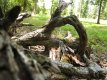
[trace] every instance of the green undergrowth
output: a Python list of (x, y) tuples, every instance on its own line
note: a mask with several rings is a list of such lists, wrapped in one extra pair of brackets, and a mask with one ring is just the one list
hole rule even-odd
[(36, 16), (30, 17), (25, 19), (23, 22), (30, 23), (34, 25), (35, 26), (30, 26), (30, 28), (39, 28), (46, 24), (47, 23), (49, 19), (48, 18), (50, 17), (41, 15), (38, 16), (37, 14)]
[[(87, 34), (88, 38), (88, 45), (90, 45), (96, 52), (103, 53), (107, 52), (107, 25), (98, 24), (94, 23), (86, 22), (82, 22), (84, 26), (86, 29)], [(34, 24), (35, 26), (29, 27), (34, 29), (35, 28), (39, 28), (46, 24), (47, 22), (48, 24), (49, 18), (48, 16), (44, 16), (40, 15), (42, 16), (36, 16), (25, 19), (24, 22), (26, 22)], [(67, 25), (65, 26), (63, 26), (59, 28), (56, 28), (53, 33), (56, 37), (61, 38), (62, 38), (66, 35), (67, 31), (70, 31), (74, 37), (78, 37), (78, 36), (74, 28), (72, 27), (74, 26)]]
[(88, 41), (91, 46), (94, 50), (96, 50), (97, 53), (107, 53), (107, 25), (99, 24), (87, 22), (82, 22), (84, 25), (86, 29), (89, 41)]

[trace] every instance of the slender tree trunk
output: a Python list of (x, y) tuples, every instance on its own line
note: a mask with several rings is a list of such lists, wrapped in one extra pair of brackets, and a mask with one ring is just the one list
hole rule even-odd
[(97, 24), (100, 24), (100, 13), (101, 15), (100, 11), (101, 13), (102, 1), (104, 0), (100, 0), (99, 5), (98, 16), (97, 20)]
[(83, 0), (80, 0), (79, 3), (80, 3), (79, 6), (80, 6), (79, 9), (79, 17), (81, 17), (82, 10), (83, 4), (82, 5)]
[(58, 4), (59, 0), (51, 0), (52, 4), (51, 9), (51, 15), (52, 15), (56, 8), (57, 5), (58, 7)]
[(27, 0), (24, 0), (23, 3), (23, 11), (26, 11), (27, 4)]
[(53, 1), (55, 0), (51, 0), (52, 5), (51, 6), (50, 14), (52, 15), (53, 11)]
[(33, 0), (34, 4), (34, 7), (33, 11), (36, 15), (37, 14), (39, 13), (39, 9), (37, 4), (38, 2), (38, 0)]
[(81, 3), (80, 9), (81, 7), (80, 12), (80, 17), (84, 18), (83, 17), (83, 15), (84, 7), (83, 9), (84, 5), (84, 0), (80, 0), (80, 5)]
[(46, 14), (46, 9), (45, 4), (45, 0), (43, 0), (43, 13)]
[(85, 3), (84, 15), (85, 19), (86, 17), (87, 19), (88, 9), (89, 0), (87, 0)]

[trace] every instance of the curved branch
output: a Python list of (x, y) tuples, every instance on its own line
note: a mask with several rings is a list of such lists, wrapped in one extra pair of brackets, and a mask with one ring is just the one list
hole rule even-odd
[(65, 23), (72, 25), (76, 30), (79, 36), (79, 44), (75, 52), (77, 54), (81, 55), (81, 57), (82, 57), (86, 48), (88, 40), (86, 32), (84, 26), (83, 26), (81, 22), (80, 24), (80, 22), (76, 16), (71, 16), (66, 18), (65, 19)]
[(83, 26), (79, 21), (76, 16), (69, 16), (64, 18), (58, 17), (54, 18), (53, 20), (48, 23), (50, 24), (45, 25), (45, 28), (39, 31), (40, 32), (36, 31), (28, 33), (25, 35), (20, 37), (17, 41), (18, 43), (24, 45), (24, 44), (27, 45), (34, 45), (34, 43), (37, 44), (37, 41), (41, 43), (41, 39), (43, 43), (43, 39), (44, 41), (49, 40), (49, 38), (51, 34), (56, 27), (60, 27), (65, 25), (68, 24), (72, 25), (76, 30), (79, 36), (79, 40), (80, 40), (79, 44), (75, 52), (76, 53), (80, 55), (82, 56), (80, 57), (83, 57), (85, 49), (87, 45), (87, 40), (88, 42), (87, 37), (87, 35), (85, 30)]
[(84, 52), (86, 48), (88, 39), (87, 40), (87, 36), (84, 26), (82, 24), (82, 22), (81, 24), (77, 17), (73, 15), (74, 16), (70, 16), (63, 18), (59, 17), (55, 18), (47, 25), (46, 26), (44, 32), (44, 34), (51, 34), (56, 27), (60, 27), (65, 25), (68, 24), (72, 25), (76, 30), (79, 36), (79, 40), (80, 40), (79, 44), (75, 52), (76, 53), (80, 55), (81, 55), (81, 58), (84, 54)]

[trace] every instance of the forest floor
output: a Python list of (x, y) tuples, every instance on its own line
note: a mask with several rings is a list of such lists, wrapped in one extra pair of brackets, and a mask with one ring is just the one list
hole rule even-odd
[[(97, 21), (97, 19), (95, 19), (89, 18), (91, 19), (87, 18), (78, 18), (82, 21), (88, 22), (92, 22), (96, 23)], [(100, 20), (100, 23), (103, 24), (107, 25), (107, 20)]]
[[(107, 24), (96, 24), (95, 21), (92, 20), (92, 22), (90, 18), (89, 22), (87, 18), (87, 20), (83, 19), (80, 19), (86, 29), (86, 30), (88, 37), (88, 45), (92, 47), (90, 48), (92, 48), (94, 53), (97, 53), (98, 57), (101, 57), (102, 55), (102, 58), (107, 56)], [(28, 26), (26, 30), (28, 30), (28, 32), (32, 30), (34, 30), (41, 27), (47, 23), (48, 23), (49, 19), (49, 17), (45, 16), (35, 16), (28, 18), (23, 21), (26, 22), (34, 24), (35, 26), (30, 27)], [(56, 37), (60, 38), (64, 38), (65, 34), (66, 36), (67, 31), (70, 31), (74, 37), (78, 37), (78, 36), (74, 28), (69, 25), (67, 25), (60, 28), (57, 28), (53, 33)], [(24, 28), (23, 28), (24, 30), (26, 29)], [(19, 31), (20, 33), (20, 30)]]

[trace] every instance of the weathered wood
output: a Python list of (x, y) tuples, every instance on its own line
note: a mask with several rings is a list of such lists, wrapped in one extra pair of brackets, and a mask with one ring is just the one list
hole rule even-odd
[(2, 23), (0, 23), (0, 80), (36, 80), (34, 79), (39, 80), (45, 80), (45, 77), (47, 77), (47, 75), (46, 73), (45, 75), (43, 70), (37, 62), (33, 60), (27, 58), (21, 50), (16, 48), (13, 46), (9, 36), (8, 35), (6, 31), (7, 31), (7, 27), (8, 29), (10, 25), (14, 22), (18, 15), (21, 9), (20, 10), (20, 6), (16, 6), (9, 11), (8, 12), (5, 18), (1, 19), (3, 18), (0, 19)]
[(64, 9), (69, 5), (73, 3), (72, 2), (70, 3), (66, 3), (66, 2), (61, 0), (60, 2), (59, 0), (59, 4), (57, 8), (51, 16), (51, 19), (49, 20), (51, 20), (56, 17), (61, 17), (61, 14)]
[[(48, 63), (49, 64), (52, 63), (50, 64), (55, 64), (56, 66), (57, 71), (58, 69), (59, 67), (60, 71), (59, 72), (55, 71), (54, 73), (53, 71), (53, 76), (57, 74), (56, 73), (61, 76), (62, 75), (65, 77), (60, 77), (64, 79), (68, 78), (69, 79), (73, 76), (78, 78), (79, 79), (103, 79), (107, 76), (104, 74), (107, 74), (107, 69), (106, 68), (102, 68), (97, 64), (94, 62), (90, 61), (89, 65), (85, 67), (76, 67), (71, 64), (63, 62), (53, 61), (50, 60), (46, 57), (40, 54), (36, 53), (33, 51), (27, 51), (27, 55), (29, 56), (29, 54), (31, 58), (32, 56), (32, 58), (37, 60), (37, 62), (39, 62), (41, 64), (45, 64), (44, 67), (49, 67)], [(57, 75), (55, 78), (59, 79)], [(51, 78), (53, 77), (51, 76), (50, 76)]]
[[(43, 80), (47, 79), (48, 75), (48, 72), (46, 75), (45, 67), (43, 70), (43, 67), (35, 60), (30, 59), (24, 55), (23, 51), (19, 49), (16, 48), (18, 47), (14, 47), (11, 43), (10, 38), (5, 31), (0, 31), (1, 34), (0, 35), (1, 40), (0, 41), (0, 80), (19, 80), (17, 79), (22, 80)], [(53, 67), (48, 67), (51, 68)], [(55, 69), (56, 71), (56, 68)]]
[(75, 52), (77, 54), (81, 55), (81, 57), (83, 57), (85, 49), (86, 49), (87, 41), (87, 37), (84, 27), (82, 25), (75, 16), (70, 17), (60, 18), (58, 17), (53, 20), (48, 23), (50, 24), (45, 25), (45, 26), (43, 29), (39, 29), (39, 30), (28, 33), (23, 36), (21, 36), (21, 37), (17, 39), (17, 43), (20, 44), (24, 45), (31, 46), (38, 44), (42, 44), (43, 41), (43, 44), (46, 44), (46, 41), (51, 44), (51, 43), (47, 41), (50, 39), (50, 36), (52, 32), (56, 27), (60, 27), (65, 25), (68, 24), (69, 24), (74, 26), (76, 30), (79, 35), (80, 38), (78, 39), (80, 40), (79, 43), (79, 44)]
[[(5, 27), (3, 26), (5, 25), (0, 23), (1, 30), (0, 31), (1, 35), (0, 33), (0, 80), (47, 80), (45, 79), (49, 80), (51, 80), (47, 78), (51, 78), (51, 72), (56, 72), (56, 73), (60, 72), (59, 68), (56, 66), (54, 65), (56, 64), (51, 63), (51, 62), (50, 60), (48, 65), (47, 63), (47, 59), (41, 59), (41, 57), (40, 57), (36, 60), (40, 59), (39, 62), (39, 63), (35, 60), (29, 58), (25, 56), (22, 49), (16, 49), (18, 48), (16, 44), (11, 44), (14, 42), (11, 42), (10, 38), (6, 32), (7, 31), (3, 28), (1, 27)], [(11, 25), (9, 21), (12, 20), (11, 23), (15, 21), (16, 18), (17, 17), (9, 14), (14, 12), (14, 14), (20, 14), (18, 13), (17, 13), (17, 9), (20, 13), (20, 8), (21, 7), (17, 6), (16, 7), (9, 11), (6, 18), (9, 17), (8, 20), (7, 27), (10, 25)], [(7, 21), (3, 21), (3, 23), (7, 22)], [(42, 60), (43, 62), (40, 61)], [(2, 22), (2, 19), (1, 20)]]
[(51, 18), (48, 24), (44, 26), (42, 27), (44, 28), (39, 29), (39, 30), (28, 33), (20, 37), (16, 40), (17, 43), (24, 46), (32, 46), (38, 44), (46, 44), (46, 42), (51, 44), (51, 43), (47, 41), (50, 41), (51, 35), (54, 30), (56, 27), (60, 27), (65, 25), (68, 24), (73, 26), (77, 32), (79, 36), (79, 43), (77, 47), (77, 48), (74, 53), (78, 56), (81, 61), (84, 61), (84, 56), (83, 56), (86, 49), (88, 38), (87, 40), (87, 35), (84, 27), (81, 22), (80, 22), (76, 16), (72, 15), (73, 16), (61, 17), (61, 12), (70, 4), (68, 4), (64, 2), (62, 3), (60, 3), (60, 4), (51, 17)]
[(105, 74), (107, 74), (107, 69), (104, 69), (99, 66), (95, 63), (91, 63), (94, 64), (89, 67), (74, 67), (70, 64), (66, 63), (57, 63), (59, 62), (55, 63), (58, 65), (62, 73), (68, 76), (75, 76), (80, 79), (89, 79), (87, 78), (94, 79), (104, 79), (105, 78)]
[(17, 22), (21, 22), (26, 18), (30, 17), (32, 15), (29, 13), (20, 13), (17, 18), (16, 21)]

